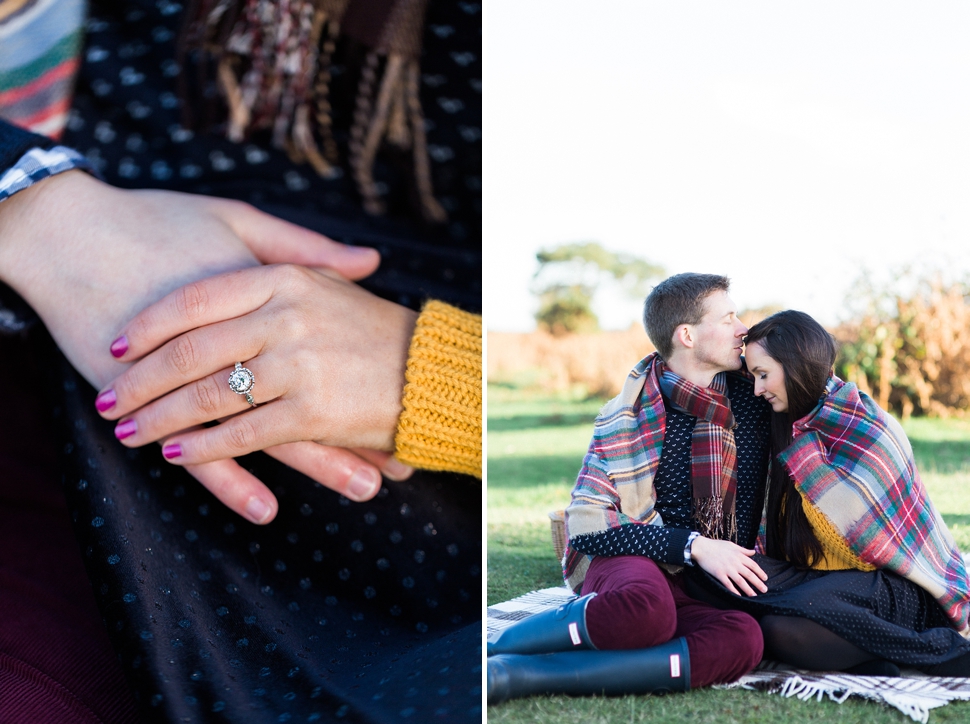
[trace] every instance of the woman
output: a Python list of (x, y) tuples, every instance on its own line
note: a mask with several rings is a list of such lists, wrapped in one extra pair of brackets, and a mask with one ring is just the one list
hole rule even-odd
[(692, 571), (691, 587), (723, 605), (737, 607), (759, 617), (765, 639), (766, 656), (804, 668), (881, 675), (899, 675), (899, 665), (913, 666), (933, 675), (970, 675), (969, 631), (970, 589), (962, 556), (920, 480), (909, 443), (899, 423), (856, 387), (833, 375), (837, 348), (831, 336), (807, 314), (784, 310), (751, 327), (746, 340), (746, 365), (755, 378), (755, 393), (772, 404), (772, 464), (757, 561), (768, 574), (768, 591), (751, 598), (734, 595), (698, 570)]

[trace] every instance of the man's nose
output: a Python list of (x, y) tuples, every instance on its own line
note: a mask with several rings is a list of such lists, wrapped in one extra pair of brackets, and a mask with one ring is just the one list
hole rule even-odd
[(746, 335), (749, 331), (747, 327), (739, 320), (737, 324), (736, 336), (742, 337)]

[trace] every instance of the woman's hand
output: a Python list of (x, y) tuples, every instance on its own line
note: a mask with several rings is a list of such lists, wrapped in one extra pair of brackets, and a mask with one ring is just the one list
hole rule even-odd
[[(297, 265), (275, 265), (240, 270), (188, 284), (137, 315), (122, 331), (114, 346), (123, 361), (139, 360), (101, 391), (98, 407), (105, 418), (119, 421), (115, 433), (130, 447), (163, 440), (163, 455), (175, 464), (192, 465), (230, 458), (272, 446), (310, 440), (333, 446), (392, 451), (404, 384), (408, 350), (417, 315), (409, 309), (384, 300), (331, 273), (321, 273)], [(251, 409), (246, 397), (230, 389), (229, 379), (236, 362), (242, 362), (256, 380), (249, 393), (259, 407)], [(185, 430), (217, 419), (223, 423), (206, 429)]]
[(691, 547), (692, 558), (694, 562), (717, 579), (730, 591), (738, 595), (756, 596), (756, 590), (766, 593), (767, 587), (764, 583), (768, 576), (752, 558), (756, 554), (754, 550), (744, 548), (730, 541), (715, 540), (701, 536), (695, 539)]
[[(274, 218), (240, 202), (161, 191), (127, 191), (113, 188), (79, 171), (70, 171), (44, 180), (0, 204), (0, 279), (15, 289), (37, 311), (65, 356), (94, 387), (101, 387), (128, 366), (106, 353), (117, 330), (138, 312), (186, 283), (227, 271), (284, 261), (314, 266), (329, 266), (352, 279), (367, 276), (380, 261), (375, 250), (346, 247), (305, 229)], [(405, 477), (410, 470), (384, 454), (362, 453), (366, 459), (349, 451), (304, 443), (266, 451), (326, 486), (345, 492), (352, 481), (368, 483), (376, 494), (382, 466), (389, 477)], [(265, 486), (231, 459), (187, 468), (190, 472), (235, 511), (258, 523), (266, 523), (276, 515), (276, 499)]]

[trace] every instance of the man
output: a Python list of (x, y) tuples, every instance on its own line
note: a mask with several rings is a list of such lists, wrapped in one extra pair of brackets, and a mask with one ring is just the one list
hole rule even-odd
[(741, 360), (746, 329), (728, 292), (730, 280), (721, 276), (689, 273), (672, 276), (655, 287), (644, 303), (644, 326), (657, 351), (635, 366), (619, 395), (603, 408), (566, 512), (567, 545), (563, 563), (566, 584), (583, 595), (554, 611), (536, 615), (506, 630), (489, 649), (489, 703), (534, 693), (640, 693), (665, 690), (682, 690), (735, 680), (759, 663), (763, 644), (758, 623), (745, 613), (716, 609), (685, 594), (682, 570), (698, 566), (730, 589), (750, 596), (765, 591), (765, 574), (751, 558), (763, 507), (768, 460), (770, 405), (753, 395), (753, 384)]

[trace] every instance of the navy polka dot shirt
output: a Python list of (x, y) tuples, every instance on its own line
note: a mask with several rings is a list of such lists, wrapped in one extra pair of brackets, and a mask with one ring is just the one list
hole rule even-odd
[[(571, 540), (572, 547), (584, 554), (601, 556), (642, 555), (662, 563), (683, 564), (687, 539), (694, 529), (692, 519), (691, 444), (696, 418), (671, 408), (665, 401), (667, 418), (661, 459), (654, 482), (657, 498), (656, 507), (665, 525), (626, 525), (601, 533), (579, 536)], [(737, 424), (735, 431), (738, 464), (737, 479), (736, 515), (739, 545), (750, 549), (754, 546), (762, 514), (768, 468), (768, 452), (770, 429), (770, 406), (761, 397), (754, 397), (752, 383), (736, 375), (728, 375), (728, 393)]]

